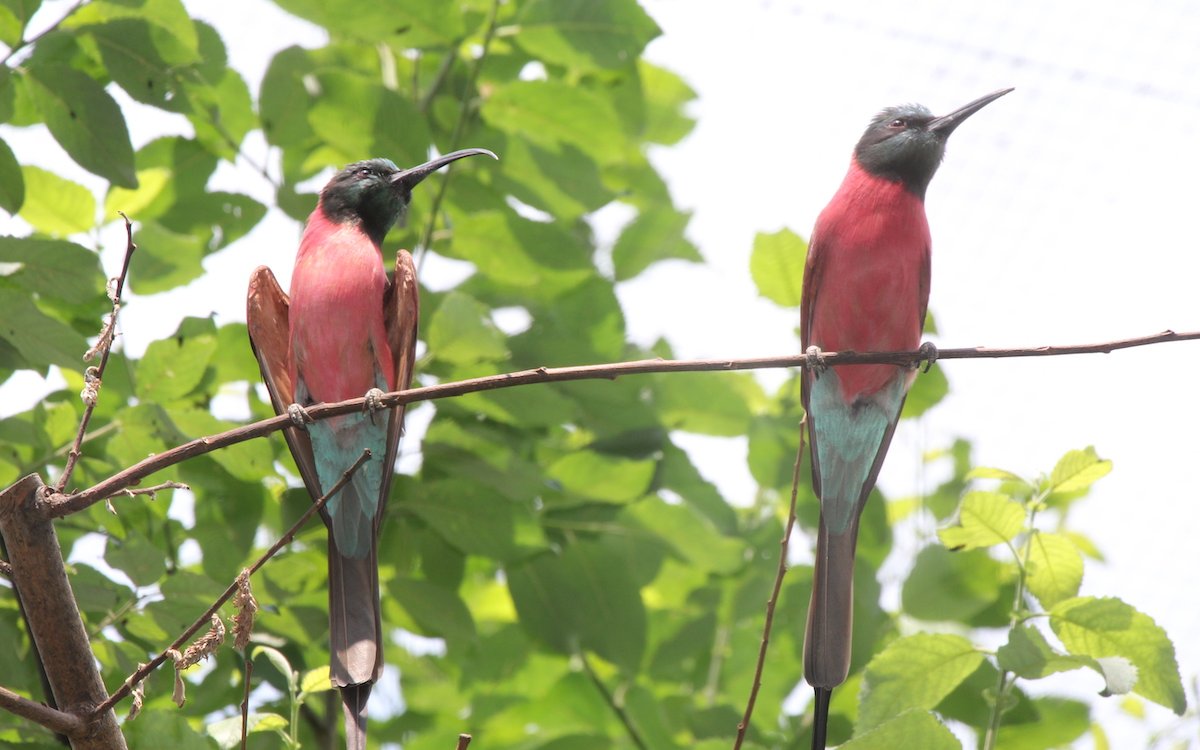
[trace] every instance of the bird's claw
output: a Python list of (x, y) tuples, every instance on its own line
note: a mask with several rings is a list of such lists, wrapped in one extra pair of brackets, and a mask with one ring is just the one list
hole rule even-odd
[(939, 352), (937, 347), (932, 342), (926, 341), (920, 345), (919, 350), (920, 357), (915, 363), (915, 367), (919, 368), (924, 361), (923, 373), (928, 373), (931, 368), (938, 358)]
[(806, 366), (812, 373), (815, 378), (820, 376), (828, 367), (826, 363), (821, 349), (815, 345), (811, 345), (805, 351), (805, 362)]
[(364, 410), (369, 414), (373, 425), (375, 422), (375, 413), (384, 408), (382, 401), (385, 394), (380, 388), (372, 388), (365, 393)]
[(301, 429), (307, 429), (307, 425), (315, 422), (312, 416), (299, 403), (292, 403), (287, 408), (287, 414), (295, 426)]

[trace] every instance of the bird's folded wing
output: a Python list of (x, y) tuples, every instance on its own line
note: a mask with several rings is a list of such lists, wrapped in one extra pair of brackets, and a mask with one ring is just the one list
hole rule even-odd
[[(406, 250), (398, 250), (396, 259), (394, 276), (385, 293), (383, 314), (389, 346), (393, 357), (396, 390), (407, 390), (412, 383), (419, 318), (419, 290), (416, 271), (412, 257)], [(394, 462), (404, 427), (405, 406), (401, 406), (393, 410), (389, 422), (385, 466), (391, 467)], [(377, 523), (381, 517), (390, 489), (391, 472), (390, 467), (382, 484)]]
[[(250, 341), (276, 414), (284, 414), (295, 401), (295, 388), (291, 378), (289, 352), (289, 300), (268, 267), (260, 266), (252, 272), (247, 299), (247, 322)], [(323, 494), (310, 441), (307, 433), (295, 427), (289, 427), (284, 430), (284, 436), (299, 469), (302, 478), (312, 498), (319, 498)]]

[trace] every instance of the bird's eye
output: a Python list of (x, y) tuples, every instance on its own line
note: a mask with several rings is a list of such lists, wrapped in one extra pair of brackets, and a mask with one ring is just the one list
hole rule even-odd
[(371, 175), (371, 170), (368, 168), (360, 168), (357, 173), (361, 177), (367, 177)]
[(906, 127), (907, 123), (904, 119), (900, 118), (896, 118), (891, 121), (888, 126), (892, 128), (898, 129)]

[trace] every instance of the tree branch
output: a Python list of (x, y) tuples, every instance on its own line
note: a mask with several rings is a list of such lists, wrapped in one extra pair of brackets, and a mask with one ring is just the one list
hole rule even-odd
[[(482, 377), (388, 393), (380, 400), (384, 407), (459, 396), (464, 394), (533, 384), (600, 379), (614, 380), (622, 376), (654, 373), (751, 370), (778, 368), (802, 368), (807, 366), (807, 356), (801, 355), (740, 359), (677, 360), (649, 359), (622, 363), (533, 369)], [(263, 437), (293, 424), (289, 416), (281, 415), (210, 436), (195, 439), (170, 450), (152, 456), (82, 491), (72, 494), (48, 493), (41, 497), (40, 510), (49, 517), (58, 518), (80, 511), (137, 483), (146, 476), (187, 459), (254, 438)], [(1200, 331), (1178, 333), (1168, 330), (1153, 335), (1088, 344), (1011, 348), (980, 347), (943, 349), (938, 352), (937, 360), (1032, 357), (1114, 352), (1118, 350), (1170, 342), (1200, 340)], [(823, 366), (842, 366), (862, 364), (889, 364), (914, 366), (927, 359), (928, 355), (919, 350), (895, 352), (832, 352), (823, 354)], [(361, 411), (366, 403), (363, 397), (338, 402), (321, 404), (305, 409), (316, 420)]]
[(130, 220), (122, 212), (127, 238), (127, 246), (121, 271), (110, 290), (111, 312), (101, 331), (98, 341), (84, 356), (85, 361), (93, 359), (98, 352), (101, 362), (94, 369), (89, 367), (86, 373), (86, 385), (82, 396), (85, 403), (85, 407), (76, 436), (68, 453), (66, 465), (62, 474), (54, 486), (56, 492), (63, 492), (81, 455), (81, 448), (91, 416), (95, 408), (114, 340), (117, 316), (121, 306), (120, 301), (132, 257), (137, 247), (133, 240)]
[(800, 419), (799, 430), (799, 442), (793, 471), (792, 484), (787, 522), (780, 544), (780, 555), (775, 579), (771, 594), (767, 602), (762, 636), (752, 685), (742, 719), (738, 725), (733, 750), (740, 750), (750, 723), (761, 683), (776, 607), (784, 578), (788, 569), (787, 558), (790, 539), (796, 520), (796, 508), (801, 469), (806, 442), (805, 438), (807, 418)]
[[(46, 489), (37, 475), (31, 474), (0, 493), (0, 529), (12, 567), (14, 588), (20, 596), (29, 632), (45, 668), (54, 702), (60, 712), (75, 715), (79, 721), (68, 734), (73, 750), (120, 750), (127, 747), (113, 712), (92, 709), (104, 700), (107, 692), (101, 676), (66, 572), (58, 539), (51, 521), (35, 511), (37, 499)], [(38, 716), (57, 720), (58, 716), (39, 712)]]
[(79, 734), (85, 729), (86, 723), (78, 715), (66, 713), (26, 698), (4, 687), (0, 687), (0, 708), (32, 721), (57, 733), (68, 736)]
[[(95, 709), (94, 714), (110, 711), (114, 705), (128, 695), (134, 687), (165, 661), (198, 631), (210, 623), (213, 616), (238, 590), (238, 582), (236, 578), (208, 609), (169, 646), (148, 663), (142, 665), (115, 691)], [(247, 571), (251, 575), (256, 572), (284, 546), (292, 540), (296, 534), (320, 508), (344, 486), (358, 469), (372, 456), (370, 450), (364, 450), (358, 459), (345, 470), (337, 482), (320, 498), (315, 501), (299, 518)]]

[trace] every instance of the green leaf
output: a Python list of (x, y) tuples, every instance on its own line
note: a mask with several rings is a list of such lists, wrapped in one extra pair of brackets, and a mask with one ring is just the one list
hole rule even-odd
[(1030, 541), (1029, 567), (1026, 580), (1029, 591), (1038, 598), (1043, 607), (1049, 608), (1061, 601), (1078, 595), (1084, 571), (1082, 555), (1069, 538), (1061, 534), (1035, 531)]
[(1000, 563), (981, 549), (953, 552), (936, 545), (930, 545), (921, 550), (917, 557), (912, 571), (904, 582), (901, 601), (904, 612), (919, 619), (934, 622), (954, 621), (969, 622), (982, 615), (986, 615), (999, 606), (1003, 607), (1002, 622), (1007, 622), (1013, 594), (1012, 585), (1016, 567)]
[[(308, 123), (327, 148), (325, 160), (334, 162), (339, 166), (362, 159), (366, 155), (386, 156), (401, 166), (420, 164), (427, 159), (431, 138), (424, 118), (410, 99), (393, 90), (385, 88), (376, 80), (353, 73), (333, 70), (317, 72), (314, 81), (319, 93), (307, 113)], [(355, 117), (347, 118), (346, 112), (355, 112)]]
[(750, 265), (751, 275), (760, 295), (784, 307), (794, 308), (800, 305), (804, 271), (808, 246), (800, 236), (786, 228), (772, 234), (758, 233), (755, 238), (751, 254)]
[(1112, 468), (1112, 461), (1098, 458), (1093, 446), (1085, 449), (1068, 451), (1058, 462), (1051, 473), (1049, 481), (1052, 491), (1058, 493), (1076, 492), (1088, 489), (1094, 482), (1108, 474)]
[(1014, 628), (1010, 631), (1007, 643), (998, 649), (997, 657), (1000, 667), (1026, 679), (1039, 679), (1055, 673), (1072, 670), (1091, 665), (1091, 658), (1059, 653), (1051, 646), (1041, 632), (1032, 626), (1025, 625)]
[[(270, 471), (275, 456), (267, 442), (256, 440), (241, 442), (210, 454), (211, 458), (236, 479), (246, 482), (258, 482)], [(170, 406), (169, 416), (181, 437), (187, 439), (215, 434), (234, 428), (235, 424), (218, 419), (206, 410), (177, 403)], [(171, 376), (179, 378), (179, 382), (170, 388), (180, 388), (191, 376), (179, 372), (185, 365), (178, 360), (168, 366), (174, 370)], [(233, 531), (232, 524), (227, 524), (226, 531)], [(244, 512), (240, 517), (247, 518)]]
[(490, 171), (496, 190), (510, 193), (519, 200), (563, 220), (573, 220), (608, 203), (614, 196), (613, 191), (604, 184), (598, 165), (589, 155), (571, 144), (557, 144), (551, 147), (538, 146), (524, 138), (515, 137), (506, 139), (503, 147), (497, 146), (502, 155), (502, 162)]
[(144, 221), (155, 217), (145, 210), (150, 205), (158, 199), (169, 188), (172, 175), (169, 169), (160, 166), (137, 171), (138, 188), (132, 189), (114, 187), (108, 191), (104, 206), (104, 219), (109, 220), (115, 218), (121, 213)]
[(617, 281), (624, 281), (636, 276), (653, 263), (674, 258), (700, 263), (703, 259), (694, 245), (684, 237), (684, 233), (691, 217), (691, 213), (665, 210), (643, 211), (622, 231), (613, 249), (613, 262)]
[(1089, 726), (1089, 706), (1078, 701), (1052, 697), (1041, 697), (1032, 701), (1033, 714), (1027, 721), (1015, 722), (1004, 721), (997, 736), (996, 750), (1046, 750), (1071, 746), (1073, 741), (1085, 733)]
[(455, 592), (423, 580), (397, 576), (386, 584), (391, 598), (407, 612), (425, 634), (444, 638), (452, 642), (465, 642), (475, 638), (475, 624), (467, 607)]
[(629, 502), (645, 494), (654, 473), (654, 462), (646, 460), (631, 460), (582, 450), (570, 453), (556, 461), (546, 470), (548, 476), (558, 481), (564, 490), (589, 498), (606, 502), (621, 503)]
[(584, 69), (621, 67), (636, 59), (649, 41), (662, 32), (635, 0), (531, 0), (523, 5), (516, 19), (519, 26), (517, 43), (534, 56), (553, 63)]
[(567, 546), (560, 555), (541, 554), (518, 566), (509, 566), (507, 573), (508, 586), (522, 625), (528, 632), (562, 654), (571, 655), (582, 649), (589, 650), (631, 672), (636, 670), (645, 647), (646, 631), (646, 614), (627, 561), (601, 543), (582, 541)]
[(588, 89), (558, 81), (514, 81), (495, 88), (495, 92), (485, 103), (481, 111), (485, 122), (505, 132), (551, 148), (560, 143), (571, 144), (603, 163), (619, 161), (626, 147), (625, 138), (619, 121), (609, 101)]
[(87, 302), (103, 292), (104, 282), (97, 254), (77, 244), (61, 240), (7, 237), (0, 236), (0, 264), (13, 264), (20, 266), (5, 273), (6, 278), (24, 289), (37, 295), (66, 301)]
[[(174, 750), (212, 750), (212, 741), (206, 734), (201, 721), (194, 728), (187, 718), (172, 705), (168, 710), (149, 707), (138, 716), (136, 721), (127, 722), (122, 728), (130, 747), (168, 747)], [(166, 690), (169, 694), (169, 683)]]
[(1021, 505), (1004, 494), (984, 491), (973, 491), (966, 494), (959, 507), (957, 525), (937, 530), (939, 538), (946, 547), (956, 550), (984, 548), (1007, 542), (1016, 536), (1024, 528), (1025, 512)]
[(25, 199), (25, 187), (22, 169), (11, 149), (6, 142), (0, 139), (0, 208), (11, 214), (15, 214), (20, 210)]
[(301, 675), (299, 686), (303, 695), (309, 695), (328, 691), (332, 689), (330, 677), (330, 668), (326, 664), (307, 671)]
[(458, 478), (422, 482), (413, 494), (406, 496), (398, 506), (405, 512), (416, 515), (453, 547), (464, 553), (504, 560), (515, 558), (519, 552), (514, 540), (516, 525), (517, 507), (491, 488)]
[(964, 479), (968, 480), (985, 479), (995, 479), (1008, 482), (1015, 482), (1024, 483), (1023, 478), (1007, 470), (989, 467), (974, 467), (965, 475)]
[(499, 361), (508, 357), (504, 334), (498, 330), (490, 318), (490, 310), (471, 296), (452, 290), (444, 298), (430, 320), (428, 339), (429, 351), (438, 359), (457, 364), (469, 364), (481, 361)]
[(336, 36), (344, 36), (364, 41), (384, 41), (404, 47), (420, 47), (443, 46), (459, 39), (464, 33), (463, 14), (455, 4), (438, 2), (430, 3), (406, 3), (402, 5), (356, 5), (352, 9), (320, 0), (280, 0), (279, 5), (287, 11), (324, 27)]
[(67, 325), (41, 311), (28, 296), (0, 284), (0, 309), (4, 311), (0, 321), (0, 340), (11, 345), (20, 358), (14, 361), (4, 355), (4, 348), (0, 346), (0, 368), (17, 369), (31, 368), (41, 370), (51, 363), (67, 368), (80, 369), (83, 355), (89, 346), (83, 336)]
[(136, 18), (120, 18), (87, 28), (94, 40), (109, 74), (134, 100), (173, 111), (187, 111), (190, 107), (184, 92), (182, 77), (187, 71), (186, 65), (199, 60), (195, 49), (161, 26)]
[[(241, 746), (242, 732), (242, 717), (239, 715), (205, 724), (205, 729), (208, 735), (224, 750), (232, 750)], [(280, 715), (271, 713), (249, 712), (246, 718), (246, 731), (248, 735), (258, 732), (273, 732), (285, 730), (288, 725), (288, 720)]]
[(88, 231), (96, 224), (96, 201), (92, 193), (83, 186), (35, 166), (20, 167), (27, 195), (19, 215), (38, 231), (53, 236), (64, 236)]
[(33, 99), (53, 137), (79, 165), (119, 186), (130, 188), (136, 187), (133, 151), (123, 114), (114, 100), (94, 79), (68, 66), (59, 64), (44, 64), (30, 67), (26, 76)]
[(692, 118), (683, 113), (683, 107), (696, 99), (696, 93), (679, 75), (639, 59), (638, 70), (645, 106), (645, 121), (642, 136), (645, 140), (664, 145), (674, 145), (691, 132), (695, 123)]
[(144, 222), (134, 235), (139, 248), (132, 258), (129, 285), (136, 294), (148, 295), (173, 289), (197, 278), (203, 273), (201, 262), (205, 255), (205, 249), (198, 238), (173, 232), (154, 222)]
[(1118, 599), (1079, 597), (1059, 602), (1050, 609), (1050, 622), (1052, 629), (1070, 653), (1096, 658), (1124, 657), (1137, 669), (1138, 677), (1134, 692), (1182, 715), (1187, 706), (1173, 645), (1163, 630), (1151, 618)]
[(455, 227), (452, 247), (445, 254), (474, 263), (479, 272), (495, 282), (550, 298), (555, 297), (578, 286), (594, 274), (587, 246), (578, 238), (558, 226), (530, 221), (506, 212), (481, 212), (462, 217)]
[(696, 570), (709, 571), (720, 574), (732, 574), (744, 561), (743, 553), (744, 547), (742, 541), (722, 536), (711, 522), (695, 509), (683, 504), (670, 504), (657, 497), (648, 497), (622, 509), (619, 518), (632, 523), (641, 528), (643, 533), (664, 541), (682, 561)]
[(942, 367), (935, 365), (926, 372), (922, 369), (909, 391), (905, 401), (901, 415), (901, 419), (907, 419), (919, 417), (943, 400), (949, 394), (949, 384)]
[(12, 49), (22, 40), (26, 25), (41, 5), (41, 0), (0, 0), (0, 42)]
[(215, 335), (185, 337), (174, 337), (151, 342), (137, 367), (138, 396), (141, 402), (163, 404), (178, 400), (190, 394), (202, 380), (208, 364), (216, 350), (217, 342)]
[(196, 52), (199, 48), (195, 24), (181, 0), (95, 0), (78, 9), (63, 23), (66, 28), (80, 28), (96, 26), (123, 19), (130, 19), (149, 22), (168, 32), (189, 50)]
[(704, 373), (672, 373), (655, 379), (656, 402), (659, 408), (663, 424), (670, 429), (677, 429), (700, 434), (724, 436), (740, 436), (745, 434), (755, 408), (766, 400), (757, 381), (749, 373), (708, 372)]
[(263, 131), (269, 143), (278, 146), (288, 146), (304, 142), (312, 136), (313, 131), (306, 118), (296, 116), (296, 112), (306, 112), (310, 105), (311, 97), (306, 88), (305, 77), (313, 71), (314, 65), (307, 50), (294, 46), (279, 51), (272, 59), (264, 75), (260, 89), (259, 108)]
[(110, 537), (105, 549), (104, 560), (113, 567), (123, 572), (138, 586), (147, 586), (160, 580), (166, 572), (166, 556), (162, 547), (137, 529), (129, 529), (123, 539)]
[(947, 634), (917, 634), (895, 640), (867, 664), (863, 683), (858, 726), (866, 730), (879, 726), (890, 718), (910, 709), (932, 709), (979, 666), (985, 657), (970, 641), (959, 636)]
[(246, 134), (258, 125), (249, 89), (241, 75), (227, 64), (225, 46), (216, 30), (204, 23), (197, 21), (196, 26), (200, 45), (199, 54), (204, 64), (198, 68), (195, 74), (183, 79), (183, 86), (191, 108), (187, 116), (195, 131), (195, 138), (210, 151), (229, 161), (235, 161), (239, 154), (238, 149)]
[(961, 745), (954, 735), (931, 712), (918, 710), (908, 710), (839, 746), (840, 750), (961, 750)]

